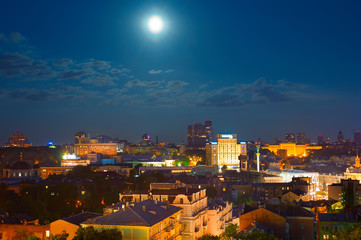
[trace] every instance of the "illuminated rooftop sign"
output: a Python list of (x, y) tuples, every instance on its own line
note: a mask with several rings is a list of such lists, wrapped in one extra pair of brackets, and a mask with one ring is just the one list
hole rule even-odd
[(217, 142), (211, 142), (211, 145), (217, 145), (219, 143)]
[(223, 134), (222, 133), (221, 138), (224, 138), (233, 139), (233, 135), (231, 134)]
[(78, 159), (76, 155), (74, 154), (65, 154), (67, 155), (63, 155), (63, 159), (66, 160), (74, 160)]

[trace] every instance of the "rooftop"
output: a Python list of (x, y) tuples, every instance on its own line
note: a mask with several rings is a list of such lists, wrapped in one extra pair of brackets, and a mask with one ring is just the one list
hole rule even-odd
[(141, 202), (131, 204), (123, 210), (112, 213), (108, 215), (98, 217), (85, 221), (84, 224), (97, 225), (112, 225), (135, 226), (152, 226), (161, 221), (182, 210), (182, 208), (171, 205), (168, 205), (164, 203), (151, 200), (146, 200)]

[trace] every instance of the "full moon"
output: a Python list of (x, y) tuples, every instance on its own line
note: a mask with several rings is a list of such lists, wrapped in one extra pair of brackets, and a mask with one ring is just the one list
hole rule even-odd
[(163, 20), (160, 16), (156, 15), (154, 15), (150, 17), (148, 21), (148, 28), (150, 32), (155, 34), (159, 33), (163, 30), (164, 24)]

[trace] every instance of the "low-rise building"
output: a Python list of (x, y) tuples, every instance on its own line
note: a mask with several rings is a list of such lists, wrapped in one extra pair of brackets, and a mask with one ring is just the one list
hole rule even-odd
[(64, 231), (69, 234), (67, 239), (73, 239), (75, 236), (76, 232), (81, 226), (80, 224), (86, 220), (101, 216), (100, 214), (88, 212), (84, 212), (65, 218), (56, 220), (56, 221), (50, 223), (50, 233), (51, 235), (62, 234)]
[(93, 226), (96, 230), (109, 229), (119, 229), (122, 233), (124, 240), (149, 239), (181, 239), (181, 229), (182, 231), (181, 216), (182, 208), (178, 207), (154, 200), (149, 199), (144, 201), (131, 203), (127, 206), (116, 212), (88, 220), (82, 223), (82, 227), (86, 227)]
[(169, 184), (151, 184), (150, 191), (126, 194), (120, 194), (120, 201), (124, 201), (139, 202), (150, 198), (154, 200), (168, 203), (183, 209), (181, 218), (183, 223), (182, 234), (182, 239), (195, 239), (202, 236), (207, 233), (207, 198), (205, 189), (198, 189), (186, 187), (182, 187), (169, 182)]
[(316, 240), (318, 236), (317, 231), (317, 224), (315, 221), (315, 217), (313, 213), (306, 210), (301, 207), (293, 205), (283, 205), (278, 199), (273, 199), (271, 204), (268, 204), (264, 207), (258, 208), (246, 207), (243, 213), (239, 218), (240, 224), (240, 231), (243, 231), (254, 224), (260, 224), (271, 230), (275, 236), (282, 239), (295, 240)]
[(214, 235), (219, 235), (223, 233), (225, 229), (229, 224), (230, 223), (232, 223), (232, 203), (226, 202), (220, 199), (217, 199), (213, 200), (208, 200), (208, 209), (207, 213), (208, 217), (208, 233)]
[(335, 233), (340, 230), (357, 225), (360, 223), (354, 214), (350, 213), (319, 213), (318, 215), (319, 233), (319, 239), (334, 239)]

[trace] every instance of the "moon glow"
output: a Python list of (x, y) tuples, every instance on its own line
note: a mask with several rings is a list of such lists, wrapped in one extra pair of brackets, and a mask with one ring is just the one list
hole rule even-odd
[(164, 27), (164, 23), (162, 18), (158, 15), (154, 15), (150, 17), (148, 21), (148, 28), (151, 33), (156, 34), (160, 33), (163, 29)]

